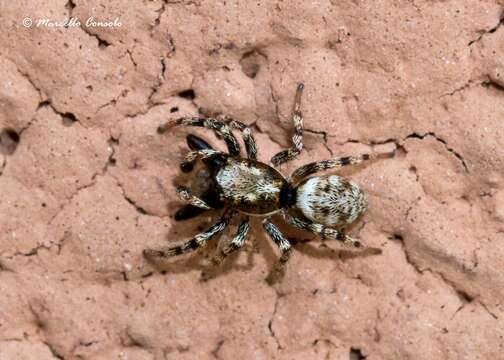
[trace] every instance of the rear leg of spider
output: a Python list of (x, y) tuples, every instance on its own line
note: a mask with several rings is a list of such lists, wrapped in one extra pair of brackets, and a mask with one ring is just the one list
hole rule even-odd
[(274, 166), (277, 166), (294, 159), (299, 155), (303, 148), (303, 118), (301, 110), (301, 98), (304, 87), (302, 83), (298, 85), (295, 97), (294, 106), (292, 117), (292, 120), (294, 124), (294, 134), (292, 138), (293, 143), (293, 147), (289, 149), (280, 152), (276, 154), (272, 157), (271, 162)]
[(366, 161), (371, 160), (382, 157), (390, 157), (394, 156), (394, 152), (389, 153), (377, 154), (365, 154), (353, 156), (349, 156), (327, 160), (309, 163), (302, 166), (297, 169), (292, 173), (291, 178), (294, 183), (314, 173), (326, 170), (333, 169), (338, 169), (350, 165), (357, 165), (361, 163)]
[(327, 227), (324, 225), (305, 220), (290, 216), (287, 211), (283, 211), (283, 216), (287, 223), (299, 229), (305, 230), (313, 233), (319, 236), (323, 239), (333, 239), (338, 241), (348, 246), (352, 247), (357, 248), (361, 247), (361, 242), (358, 240), (346, 235), (344, 229), (336, 229)]

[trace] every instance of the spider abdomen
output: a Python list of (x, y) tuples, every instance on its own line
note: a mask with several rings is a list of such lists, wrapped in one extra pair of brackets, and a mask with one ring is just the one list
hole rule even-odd
[(296, 207), (309, 219), (315, 222), (331, 227), (343, 227), (352, 223), (367, 209), (367, 201), (365, 196), (361, 189), (355, 184), (343, 178), (336, 175), (327, 175), (329, 176), (313, 177), (309, 178), (301, 183), (297, 188)]
[(221, 200), (239, 211), (252, 215), (265, 215), (273, 213), (281, 209), (281, 198), (282, 190), (288, 186), (287, 182), (279, 172), (273, 168), (263, 163), (254, 160), (246, 159), (239, 159), (228, 157), (226, 164), (218, 171), (215, 177), (219, 190)]

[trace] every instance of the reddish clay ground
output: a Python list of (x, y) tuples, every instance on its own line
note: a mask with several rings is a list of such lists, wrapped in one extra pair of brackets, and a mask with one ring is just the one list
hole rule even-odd
[[(0, 359), (374, 359), (504, 359), (504, 50), (503, 1), (392, 1), (170, 1), (41, 1), (3, 2), (0, 6), (0, 261)], [(232, 258), (208, 281), (202, 281), (212, 249), (171, 261), (161, 270), (144, 261), (141, 250), (187, 239), (212, 222), (216, 214), (177, 224), (172, 216), (181, 203), (175, 197), (174, 183), (194, 184), (198, 178), (179, 175), (178, 163), (187, 150), (183, 128), (159, 136), (155, 129), (167, 120), (196, 113), (200, 107), (234, 116), (254, 127), (262, 161), (289, 144), (293, 128), (289, 117), (297, 81), (304, 81), (305, 150), (298, 160), (280, 170), (286, 174), (305, 162), (337, 156), (396, 149), (396, 155), (342, 172), (368, 192), (371, 208), (351, 231), (367, 246), (381, 249), (381, 253), (344, 249), (333, 241), (323, 244), (306, 233), (281, 226), (289, 237), (299, 239), (284, 278), (273, 284), (264, 281), (279, 255), (255, 219), (252, 237), (243, 251)], [(22, 26), (25, 17), (61, 21), (74, 16), (82, 26)], [(121, 27), (85, 26), (90, 16), (100, 20), (120, 19)], [(191, 130), (222, 149), (222, 141), (205, 131)]]

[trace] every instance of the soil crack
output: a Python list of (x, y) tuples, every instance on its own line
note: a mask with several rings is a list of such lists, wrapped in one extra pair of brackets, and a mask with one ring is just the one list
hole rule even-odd
[(411, 138), (415, 138), (423, 140), (425, 137), (430, 136), (432, 137), (439, 142), (442, 143), (446, 150), (453, 154), (459, 161), (463, 167), (465, 171), (465, 172), (469, 173), (469, 170), (467, 165), (462, 155), (458, 152), (452, 148), (448, 146), (447, 142), (442, 138), (437, 135), (433, 132), (428, 132), (422, 135), (415, 132), (407, 136), (406, 136), (405, 140)]
[(318, 130), (314, 130), (305, 128), (304, 131), (310, 133), (320, 135), (322, 135), (323, 142), (326, 149), (327, 149), (331, 156), (335, 155), (333, 153), (333, 152), (328, 145), (327, 141), (328, 139), (328, 133), (324, 131)]
[(65, 357), (56, 351), (54, 347), (48, 341), (44, 341), (44, 343), (49, 349), (52, 355), (56, 358), (60, 360), (65, 360)]
[(279, 301), (281, 297), (277, 292), (277, 296), (275, 301), (274, 308), (272, 313), (271, 318), (268, 323), (268, 329), (270, 334), (273, 338), (275, 341), (277, 345), (277, 349), (281, 351), (282, 347), (278, 338), (274, 330), (273, 329), (273, 324), (278, 308)]
[(502, 24), (504, 24), (504, 10), (503, 10), (499, 19), (499, 22), (493, 27), (487, 30), (485, 30), (479, 31), (480, 35), (475, 39), (470, 41), (468, 44), (469, 47), (478, 42), (486, 35), (495, 33)]

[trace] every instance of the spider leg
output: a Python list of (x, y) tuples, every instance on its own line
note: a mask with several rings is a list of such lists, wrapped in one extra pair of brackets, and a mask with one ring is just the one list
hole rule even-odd
[(273, 240), (280, 250), (281, 254), (279, 262), (275, 267), (275, 271), (279, 271), (284, 267), (286, 262), (289, 260), (292, 250), (292, 246), (289, 241), (285, 238), (277, 226), (272, 223), (266, 218), (263, 222), (263, 226), (266, 231), (272, 240)]
[(303, 148), (303, 117), (301, 111), (301, 97), (304, 86), (301, 82), (297, 88), (294, 104), (294, 108), (292, 118), (294, 125), (294, 129), (295, 131), (292, 139), (293, 141), (293, 147), (289, 149), (280, 152), (276, 154), (272, 157), (271, 162), (275, 167), (286, 162), (294, 159), (299, 155)]
[(182, 186), (178, 186), (176, 190), (177, 193), (179, 198), (184, 202), (193, 206), (206, 210), (212, 209), (213, 208), (209, 205), (203, 200), (195, 196), (191, 193), (190, 189), (187, 188)]
[(204, 232), (197, 235), (193, 238), (178, 245), (165, 247), (158, 249), (146, 249), (143, 251), (143, 255), (150, 260), (162, 258), (168, 258), (174, 256), (183, 254), (197, 249), (206, 245), (209, 240), (216, 235), (223, 232), (228, 225), (230, 220), (234, 213), (232, 210), (224, 214), (220, 220)]
[(188, 153), (180, 165), (181, 170), (184, 172), (189, 172), (193, 170), (194, 164), (198, 159), (207, 160), (212, 160), (212, 164), (218, 166), (223, 158), (226, 158), (228, 155), (222, 152), (211, 149), (205, 149), (203, 150), (195, 150)]
[(233, 156), (238, 156), (240, 152), (240, 146), (236, 138), (228, 125), (214, 118), (185, 117), (172, 121), (168, 122), (158, 127), (158, 133), (163, 133), (169, 129), (175, 126), (181, 125), (186, 126), (195, 126), (208, 128), (213, 130), (224, 139), (227, 145), (229, 153)]
[(236, 129), (240, 131), (245, 145), (248, 158), (255, 160), (257, 159), (257, 148), (256, 143), (251, 130), (247, 125), (226, 115), (218, 115), (217, 119), (228, 123), (231, 128)]
[[(186, 140), (188, 145), (191, 150), (214, 150), (213, 147), (204, 140), (198, 136), (191, 134), (187, 134)], [(211, 159), (204, 159), (203, 161), (206, 165), (212, 169), (217, 168), (219, 164)], [(194, 160), (191, 164), (187, 163), (182, 171), (187, 172), (192, 171), (196, 162)]]
[(242, 137), (245, 144), (248, 158), (255, 160), (257, 159), (257, 148), (256, 143), (251, 130), (248, 126), (236, 120), (232, 120), (230, 123), (230, 126), (235, 129), (239, 129), (242, 134)]
[(218, 253), (213, 257), (212, 262), (216, 265), (220, 265), (228, 255), (242, 248), (248, 235), (250, 229), (249, 218), (244, 219), (239, 226), (239, 227), (235, 236), (230, 241), (226, 241), (221, 244), (219, 244)]
[[(190, 219), (195, 217), (207, 211), (206, 209), (189, 204), (188, 204), (180, 208), (175, 214), (173, 218), (177, 221), (180, 221)], [(201, 200), (212, 209), (222, 209), (224, 205), (220, 199), (218, 192), (217, 193), (213, 187), (203, 193), (200, 197), (200, 201)]]
[(338, 158), (309, 163), (300, 167), (294, 171), (291, 177), (293, 182), (296, 182), (309, 175), (321, 171), (331, 169), (338, 169), (344, 166), (349, 165), (356, 165), (368, 160), (371, 160), (380, 157), (390, 157), (394, 155), (393, 151), (392, 153), (378, 154), (364, 154), (355, 156), (351, 156)]
[(346, 235), (344, 229), (339, 230), (327, 227), (321, 224), (303, 220), (295, 217), (290, 216), (285, 209), (282, 213), (284, 218), (286, 222), (295, 227), (300, 229), (309, 231), (316, 234), (320, 236), (324, 239), (334, 239), (339, 241), (346, 245), (354, 247), (359, 247), (362, 245), (358, 240)]

